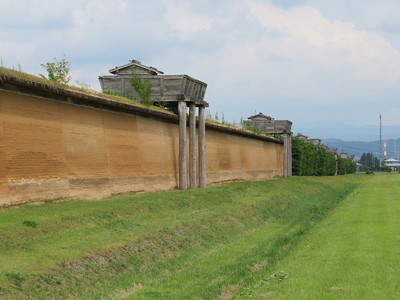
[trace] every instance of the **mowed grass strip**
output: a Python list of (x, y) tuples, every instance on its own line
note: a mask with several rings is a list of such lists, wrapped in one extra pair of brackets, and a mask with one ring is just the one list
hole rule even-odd
[(304, 177), (282, 178), (260, 182), (243, 182), (226, 184), (195, 190), (124, 195), (96, 201), (65, 201), (0, 209), (0, 298), (15, 299), (32, 298), (41, 299), (54, 298), (107, 299), (149, 299), (154, 298), (173, 299), (231, 297), (244, 286), (248, 286), (263, 270), (272, 268), (274, 264), (287, 255), (305, 233), (363, 181), (366, 176), (342, 176), (338, 177)]
[[(267, 297), (273, 299), (400, 299), (400, 174), (372, 175), (369, 180), (359, 187), (301, 241), (296, 250), (291, 253), (271, 270), (265, 270), (262, 276), (249, 285), (246, 290), (242, 290), (242, 298), (248, 298), (263, 299)], [(280, 280), (270, 277), (280, 272), (286, 276)]]

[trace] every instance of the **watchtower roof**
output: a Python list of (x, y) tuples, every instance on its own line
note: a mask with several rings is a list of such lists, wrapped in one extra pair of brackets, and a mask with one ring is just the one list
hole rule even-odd
[(115, 68), (109, 70), (109, 72), (113, 74), (117, 74), (121, 72), (121, 70), (129, 69), (132, 67), (138, 68), (142, 69), (146, 71), (151, 75), (164, 74), (164, 72), (159, 70), (155, 68), (150, 66), (146, 66), (140, 63), (142, 62), (135, 60), (131, 60), (130, 63), (118, 67), (117, 65)]
[(251, 120), (256, 119), (262, 119), (273, 120), (275, 119), (270, 116), (264, 115), (261, 111), (259, 114), (252, 116), (251, 116), (247, 118)]

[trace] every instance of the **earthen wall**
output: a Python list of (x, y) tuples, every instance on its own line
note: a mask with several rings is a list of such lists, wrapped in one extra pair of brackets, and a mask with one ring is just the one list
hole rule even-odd
[[(70, 198), (83, 199), (95, 199), (118, 193), (175, 189), (178, 184), (178, 125), (173, 122), (169, 122), (145, 115), (117, 113), (107, 110), (70, 104), (34, 96), (5, 91), (0, 91), (0, 205), (8, 205), (45, 200)], [(206, 132), (207, 162), (207, 184), (236, 180), (261, 180), (283, 175), (283, 145), (222, 132), (209, 128)]]

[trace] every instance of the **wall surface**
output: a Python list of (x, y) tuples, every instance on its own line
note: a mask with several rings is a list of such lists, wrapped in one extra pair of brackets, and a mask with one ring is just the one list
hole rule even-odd
[(283, 175), (283, 145), (224, 133), (206, 130), (207, 175), (207, 183), (210, 184), (218, 182), (237, 180), (261, 180)]
[[(0, 205), (8, 205), (52, 199), (74, 198), (81, 199), (95, 199), (118, 193), (172, 189), (178, 186), (178, 125), (145, 115), (132, 115), (54, 101), (33, 96), (0, 90)], [(282, 175), (284, 145), (221, 132), (210, 128), (206, 133), (207, 161), (207, 184), (235, 180), (260, 180)]]

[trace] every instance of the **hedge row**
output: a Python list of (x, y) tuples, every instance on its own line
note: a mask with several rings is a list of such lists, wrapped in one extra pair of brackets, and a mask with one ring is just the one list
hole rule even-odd
[[(293, 169), (293, 175), (304, 176), (324, 176), (335, 175), (336, 171), (336, 160), (335, 155), (324, 149), (311, 144), (297, 138), (293, 138), (292, 145)], [(337, 162), (338, 175), (354, 173), (356, 170), (356, 164), (351, 160), (338, 157)]]

